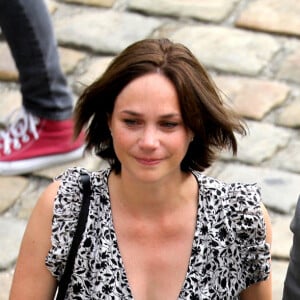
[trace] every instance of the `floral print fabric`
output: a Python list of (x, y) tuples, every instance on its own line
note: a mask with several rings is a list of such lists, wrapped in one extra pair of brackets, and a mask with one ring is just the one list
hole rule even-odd
[[(178, 298), (183, 300), (192, 299), (206, 300), (221, 299), (228, 299), (237, 300), (241, 291), (251, 284), (267, 279), (270, 270), (270, 251), (269, 246), (265, 241), (265, 226), (260, 206), (260, 189), (254, 184), (245, 184), (239, 183), (227, 184), (206, 176), (199, 172), (192, 171), (199, 184), (199, 195), (197, 220), (189, 265), (184, 283)], [(133, 299), (119, 250), (113, 224), (108, 188), (108, 179), (110, 168), (96, 172), (90, 173), (92, 192), (88, 219), (82, 242), (79, 247), (71, 280), (67, 293), (66, 299)], [(79, 168), (71, 168), (57, 178), (62, 181), (55, 200), (51, 242), (52, 246), (46, 258), (46, 265), (53, 275), (59, 280), (63, 272), (77, 222), (82, 199), (82, 187), (80, 181), (80, 174), (83, 170)]]

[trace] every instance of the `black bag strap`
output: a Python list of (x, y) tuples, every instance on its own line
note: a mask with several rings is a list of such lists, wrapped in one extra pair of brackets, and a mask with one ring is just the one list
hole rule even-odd
[(73, 272), (74, 264), (78, 249), (80, 243), (82, 239), (82, 235), (85, 229), (87, 219), (89, 210), (90, 198), (91, 193), (90, 178), (88, 174), (84, 173), (85, 174), (81, 174), (81, 180), (83, 187), (83, 198), (80, 212), (79, 214), (77, 226), (75, 232), (69, 254), (67, 260), (64, 272), (58, 285), (58, 292), (55, 300), (64, 300), (65, 296), (70, 280), (71, 276)]

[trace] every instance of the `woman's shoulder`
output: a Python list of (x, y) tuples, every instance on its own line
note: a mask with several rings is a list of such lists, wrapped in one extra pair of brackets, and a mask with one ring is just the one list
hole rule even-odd
[(243, 268), (242, 272), (244, 277), (247, 278), (247, 285), (257, 282), (266, 278), (270, 270), (269, 262), (270, 254), (270, 249), (266, 239), (266, 225), (262, 208), (261, 194), (260, 187), (255, 183), (245, 183), (239, 182), (227, 183), (221, 180), (207, 176), (199, 172), (193, 172), (198, 181), (200, 202), (199, 209), (202, 209), (210, 228), (213, 228), (210, 233), (215, 239), (219, 241), (219, 245), (224, 245), (227, 241), (234, 242), (239, 252), (240, 257), (243, 262)]
[(82, 175), (88, 175), (92, 192), (91, 197), (91, 203), (95, 197), (96, 193), (100, 193), (101, 195), (108, 194), (107, 182), (110, 169), (103, 169), (99, 171), (90, 171), (84, 168), (80, 167), (73, 167), (67, 169), (62, 173), (54, 178), (54, 182), (59, 182), (59, 185), (55, 199), (54, 206), (54, 214), (63, 216), (67, 219), (76, 219), (79, 213), (81, 206), (82, 199), (83, 187)]
[(197, 180), (200, 190), (204, 190), (207, 193), (211, 193), (222, 198), (227, 199), (239, 201), (246, 200), (251, 200), (255, 202), (260, 202), (261, 198), (261, 190), (257, 183), (232, 182), (230, 183), (211, 177), (202, 173), (198, 171), (192, 171)]
[(198, 181), (199, 189), (199, 194), (203, 202), (202, 205), (206, 207), (206, 209), (212, 208), (212, 210), (216, 215), (212, 216), (212, 218), (218, 218), (219, 215), (226, 216), (230, 220), (230, 224), (238, 231), (240, 231), (244, 221), (254, 227), (256, 226), (263, 227), (264, 223), (263, 215), (261, 207), (262, 206), (261, 191), (260, 187), (255, 183), (245, 183), (239, 182), (227, 183), (218, 179), (207, 176), (198, 172), (194, 173)]
[(79, 167), (73, 167), (66, 170), (61, 174), (55, 177), (54, 187), (57, 182), (59, 185), (55, 198), (54, 203), (52, 223), (52, 232), (51, 241), (52, 245), (46, 259), (46, 265), (54, 276), (59, 279), (63, 271), (71, 245), (77, 224), (80, 211), (83, 199), (83, 184), (81, 180), (81, 175), (86, 174), (90, 175), (90, 181), (92, 192), (90, 196), (90, 210), (92, 215), (96, 199), (96, 193), (107, 191), (106, 183), (110, 171), (109, 169), (105, 169), (98, 171), (88, 171), (87, 169)]
[(110, 168), (100, 169), (102, 170), (96, 171), (92, 171), (85, 169), (87, 168), (79, 167), (72, 167), (67, 169), (62, 173), (58, 175), (53, 179), (56, 180), (64, 182), (78, 182), (80, 179), (81, 175), (86, 174), (92, 179), (97, 178), (98, 182), (105, 181), (107, 178), (110, 172)]

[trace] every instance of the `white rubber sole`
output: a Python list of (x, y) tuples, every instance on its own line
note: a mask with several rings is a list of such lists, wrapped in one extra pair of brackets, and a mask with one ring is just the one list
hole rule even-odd
[(83, 157), (84, 149), (84, 145), (82, 147), (70, 152), (65, 153), (39, 157), (22, 160), (10, 162), (0, 162), (0, 176), (6, 176), (19, 175), (29, 173), (46, 168), (52, 167), (57, 165), (67, 163), (79, 159)]

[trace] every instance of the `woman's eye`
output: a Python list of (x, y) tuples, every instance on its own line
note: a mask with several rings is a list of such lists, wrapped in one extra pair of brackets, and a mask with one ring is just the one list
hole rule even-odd
[(162, 126), (166, 128), (173, 128), (177, 126), (179, 124), (176, 122), (162, 122), (161, 125)]
[(128, 126), (134, 126), (139, 124), (139, 121), (134, 119), (124, 119), (124, 123)]

